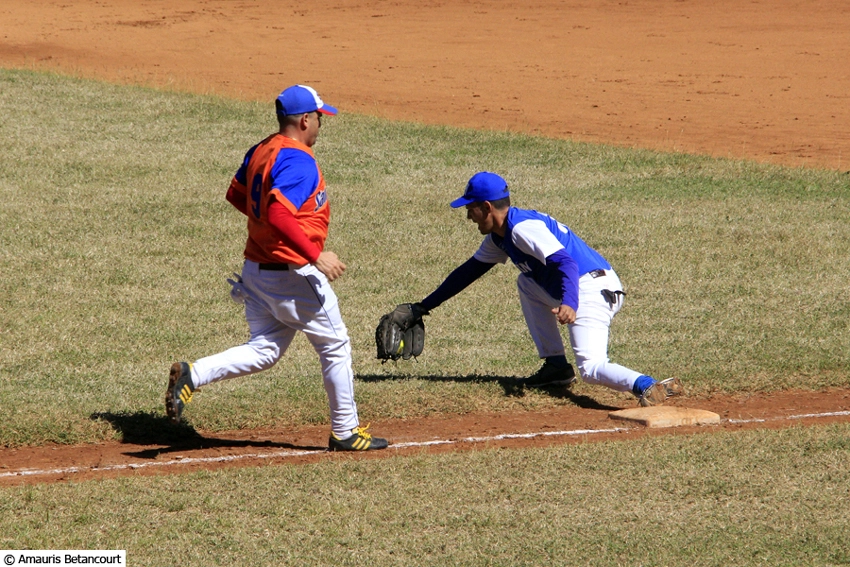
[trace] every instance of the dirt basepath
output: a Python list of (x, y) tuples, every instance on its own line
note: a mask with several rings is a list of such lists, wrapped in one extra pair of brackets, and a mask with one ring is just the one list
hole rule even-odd
[(850, 4), (841, 0), (790, 2), (669, 0), (611, 1), (540, 0), (531, 3), (488, 0), (417, 1), (333, 0), (317, 10), (295, 1), (170, 0), (166, 2), (126, 0), (40, 1), (0, 3), (0, 66), (58, 70), (112, 81), (161, 86), (270, 102), (283, 87), (298, 82), (314, 85), (328, 102), (348, 111), (423, 122), (523, 132), (588, 141), (850, 171)]
[(385, 421), (374, 425), (375, 432), (390, 439), (392, 444), (388, 450), (357, 454), (330, 453), (326, 451), (328, 430), (326, 426), (300, 428), (293, 430), (259, 430), (212, 433), (164, 426), (165, 416), (128, 416), (114, 421), (113, 426), (123, 434), (124, 441), (84, 446), (56, 446), (0, 449), (0, 486), (138, 475), (167, 474), (224, 467), (287, 463), (294, 464), (311, 463), (329, 459), (382, 458), (402, 454), (472, 450), (487, 447), (523, 447), (629, 439), (650, 435), (713, 433), (721, 431), (850, 421), (850, 389), (833, 389), (821, 392), (783, 392), (774, 394), (731, 397), (719, 396), (704, 400), (676, 399), (675, 405), (712, 411), (721, 415), (721, 424), (708, 426), (650, 429), (610, 419), (609, 412), (622, 408), (605, 406), (586, 396), (571, 396), (572, 404), (547, 411), (484, 413), (455, 416), (439, 416), (413, 421)]
[[(326, 101), (346, 111), (422, 122), (511, 131), (627, 146), (751, 159), (780, 164), (850, 170), (850, 4), (839, 0), (796, 2), (661, 0), (583, 2), (542, 0), (531, 3), (488, 0), (417, 1), (333, 0), (318, 11), (293, 1), (170, 0), (166, 2), (127, 0), (38, 1), (0, 3), (0, 66), (53, 70), (106, 80), (269, 101), (284, 87), (296, 82), (314, 85)], [(441, 417), (414, 423), (380, 423), (380, 432), (396, 443), (390, 450), (355, 458), (385, 456), (407, 451), (454, 450), (491, 445), (508, 446), (593, 440), (672, 432), (692, 432), (849, 419), (850, 389), (815, 393), (787, 392), (769, 396), (683, 401), (686, 405), (721, 413), (721, 426), (654, 431), (614, 424), (607, 418), (610, 409), (583, 398), (552, 412)], [(116, 423), (126, 442), (91, 446), (0, 449), (0, 485), (133, 474), (145, 474), (273, 462), (309, 462), (329, 458), (351, 458), (324, 453), (327, 428), (305, 428), (294, 431), (246, 431), (212, 435), (188, 430), (167, 442), (138, 433), (162, 423), (132, 423)]]

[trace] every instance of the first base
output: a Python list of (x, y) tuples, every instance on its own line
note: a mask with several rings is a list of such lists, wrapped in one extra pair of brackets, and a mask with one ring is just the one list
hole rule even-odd
[(651, 428), (660, 428), (693, 425), (702, 425), (719, 423), (720, 419), (718, 414), (704, 410), (667, 406), (657, 406), (653, 407), (643, 407), (624, 409), (609, 413), (609, 418), (614, 419), (636, 422)]

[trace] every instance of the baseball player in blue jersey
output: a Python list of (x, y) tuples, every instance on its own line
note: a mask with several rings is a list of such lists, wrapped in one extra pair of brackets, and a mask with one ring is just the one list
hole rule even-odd
[(497, 264), (511, 260), (520, 271), (517, 281), (520, 303), (530, 333), (544, 364), (535, 374), (520, 381), (524, 386), (537, 387), (554, 385), (571, 386), (576, 380), (572, 366), (568, 363), (558, 324), (569, 325), (570, 341), (581, 376), (588, 383), (604, 385), (615, 390), (632, 392), (643, 406), (659, 405), (671, 396), (683, 394), (683, 386), (677, 377), (658, 382), (650, 376), (611, 362), (608, 357), (609, 325), (622, 306), (625, 294), (619, 278), (608, 261), (563, 224), (543, 213), (512, 207), (507, 182), (497, 174), (485, 171), (475, 174), (468, 182), (464, 195), (450, 203), (453, 208), (466, 207), (468, 219), (474, 222), (485, 237), (480, 247), (470, 259), (450, 273), (441, 285), (416, 306), (425, 314), (460, 292)]

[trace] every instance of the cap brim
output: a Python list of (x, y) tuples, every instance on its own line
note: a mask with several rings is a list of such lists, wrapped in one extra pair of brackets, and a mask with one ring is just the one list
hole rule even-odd
[(474, 201), (464, 196), (454, 200), (450, 204), (452, 208), (458, 208), (473, 203)]
[(336, 108), (326, 104), (324, 104), (321, 108), (317, 109), (317, 112), (328, 115), (336, 115), (338, 112)]

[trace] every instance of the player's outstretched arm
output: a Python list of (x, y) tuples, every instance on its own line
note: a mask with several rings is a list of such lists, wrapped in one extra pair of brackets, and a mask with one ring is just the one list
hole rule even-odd
[(495, 264), (483, 262), (471, 257), (471, 258), (451, 272), (437, 289), (419, 303), (425, 310), (429, 311), (437, 307), (447, 300), (461, 292), (472, 283), (492, 268)]

